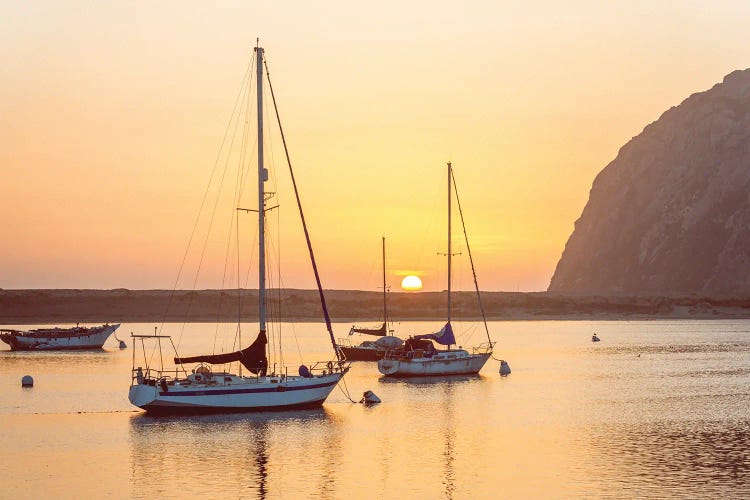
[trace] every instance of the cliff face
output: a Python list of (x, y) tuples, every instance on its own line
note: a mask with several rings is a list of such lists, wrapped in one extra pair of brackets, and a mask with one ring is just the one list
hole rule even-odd
[(600, 172), (594, 181), (588, 202), (569, 239), (550, 283), (549, 291), (596, 293), (699, 293), (707, 296), (750, 293), (750, 69), (733, 72), (708, 91), (695, 94), (666, 112), (623, 147), (615, 159)]

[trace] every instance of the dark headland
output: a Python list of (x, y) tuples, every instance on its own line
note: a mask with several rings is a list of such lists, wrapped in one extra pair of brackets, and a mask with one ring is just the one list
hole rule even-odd
[[(238, 319), (238, 290), (199, 290), (195, 291), (137, 290), (34, 289), (30, 290), (0, 290), (0, 324), (30, 324), (122, 322), (232, 322)], [(488, 318), (497, 320), (672, 319), (684, 318), (703, 319), (750, 318), (750, 297), (730, 297), (710, 298), (696, 295), (674, 296), (584, 295), (544, 292), (525, 293), (505, 292), (482, 292), (482, 300)], [(382, 294), (368, 291), (328, 290), (326, 297), (332, 321), (375, 322), (382, 318)], [(391, 292), (389, 296), (389, 315), (394, 321), (411, 320), (445, 320), (446, 292)], [(322, 320), (322, 315), (317, 290), (285, 289), (271, 292), (268, 299), (269, 309), (286, 321)], [(474, 292), (453, 292), (453, 316), (458, 319), (476, 319), (481, 317)], [(257, 319), (257, 290), (241, 290), (241, 313), (243, 322)]]
[(600, 294), (657, 295), (694, 292), (703, 296), (750, 296), (750, 127), (750, 69), (732, 72), (710, 90), (694, 94), (666, 112), (620, 149), (616, 158), (599, 173), (593, 183), (589, 199), (570, 237), (550, 283), (549, 291)]

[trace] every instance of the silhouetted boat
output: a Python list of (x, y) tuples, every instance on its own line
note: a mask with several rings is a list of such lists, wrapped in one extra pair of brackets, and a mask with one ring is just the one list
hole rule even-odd
[[(161, 356), (161, 342), (167, 338), (175, 352), (174, 363), (180, 366), (168, 371), (162, 365), (157, 369), (149, 366), (148, 357), (144, 355), (145, 367), (134, 366), (137, 358), (134, 351), (131, 386), (128, 396), (132, 404), (151, 412), (176, 413), (273, 410), (320, 406), (350, 368), (337, 350), (329, 316), (292, 170), (289, 163), (290, 171), (320, 297), (326, 325), (337, 359), (332, 361), (299, 366), (298, 375), (290, 374), (282, 366), (277, 373), (275, 364), (272, 372), (268, 375), (268, 360), (266, 354), (266, 294), (265, 213), (275, 207), (266, 207), (266, 202), (274, 195), (264, 190), (269, 171), (263, 167), (263, 131), (262, 112), (264, 49), (256, 46), (258, 132), (258, 208), (259, 260), (258, 264), (259, 282), (259, 335), (249, 347), (235, 352), (187, 357), (179, 357), (170, 337), (162, 335), (133, 335), (145, 352), (145, 341), (156, 341)], [(209, 365), (237, 362), (241, 363), (239, 374), (213, 371)], [(200, 363), (189, 375), (182, 365), (188, 363)], [(253, 376), (242, 376), (242, 365), (251, 372)], [(269, 84), (278, 120), (278, 112), (270, 80)], [(286, 152), (286, 144), (279, 119), (280, 132)]]
[(63, 350), (100, 349), (109, 336), (121, 325), (117, 324), (111, 325), (105, 324), (97, 327), (86, 327), (78, 326), (70, 328), (50, 328), (34, 329), (25, 331), (10, 329), (0, 329), (0, 340), (10, 345), (11, 350)]
[(354, 326), (352, 326), (349, 332), (349, 337), (356, 333), (381, 337), (374, 341), (366, 340), (356, 346), (351, 345), (350, 339), (339, 339), (338, 348), (348, 361), (376, 361), (382, 358), (387, 350), (400, 347), (403, 343), (403, 340), (395, 336), (389, 335), (388, 323), (387, 304), (386, 266), (385, 247), (385, 236), (382, 239), (382, 256), (383, 296), (383, 323), (379, 328), (371, 329)]
[[(449, 161), (448, 165), (448, 257), (447, 322), (438, 332), (410, 337), (405, 342), (403, 348), (387, 351), (384, 357), (378, 361), (378, 368), (381, 373), (388, 376), (415, 376), (473, 374), (478, 373), (492, 354), (494, 344), (490, 337), (482, 304), (460, 204), (456, 189), (456, 195), (474, 280), (475, 287), (488, 341), (472, 349), (471, 353), (463, 349), (450, 349), (456, 342), (451, 322), (451, 260), (452, 256), (451, 235), (451, 203), (453, 192), (451, 185), (454, 180), (452, 166)], [(437, 350), (431, 341), (447, 346), (447, 350)]]

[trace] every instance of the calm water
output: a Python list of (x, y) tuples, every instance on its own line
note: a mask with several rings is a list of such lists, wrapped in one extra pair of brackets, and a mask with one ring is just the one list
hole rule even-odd
[[(498, 376), (499, 362), (490, 360), (478, 377), (401, 381), (381, 379), (374, 363), (356, 363), (344, 380), (355, 400), (369, 388), (384, 400), (373, 408), (350, 403), (337, 388), (321, 410), (300, 412), (157, 418), (133, 410), (126, 399), (134, 345), (121, 352), (111, 339), (103, 351), (73, 353), (15, 353), (0, 350), (0, 449), (4, 458), (0, 484), (0, 497), (106, 497), (345, 498), (674, 497), (750, 497), (750, 321), (540, 322), (494, 322), (489, 326), (498, 345), (495, 355), (508, 360), (513, 372), (508, 378)], [(329, 358), (326, 331), (315, 324), (282, 325), (289, 341), (284, 346), (287, 365)], [(180, 352), (185, 355), (212, 350), (216, 325), (187, 325), (181, 335)], [(482, 332), (478, 324), (466, 323), (456, 329), (458, 338), (480, 343)], [(397, 324), (397, 333), (426, 332), (442, 325), (435, 322)], [(153, 332), (153, 325), (127, 324), (118, 329), (118, 335)], [(226, 345), (232, 325), (221, 325), (216, 348)], [(34, 375), (34, 389), (21, 389), (20, 377)], [(167, 325), (164, 332), (180, 337), (181, 325)], [(335, 330), (343, 336), (350, 325), (338, 324)], [(603, 342), (591, 344), (591, 333), (597, 332)]]

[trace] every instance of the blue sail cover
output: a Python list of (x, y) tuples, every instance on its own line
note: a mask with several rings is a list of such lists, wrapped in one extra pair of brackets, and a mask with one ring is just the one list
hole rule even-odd
[(428, 339), (433, 340), (438, 343), (442, 345), (451, 345), (456, 344), (456, 342), (452, 328), (450, 322), (447, 322), (443, 328), (439, 331), (435, 333), (414, 336), (413, 338), (418, 340), (421, 339)]

